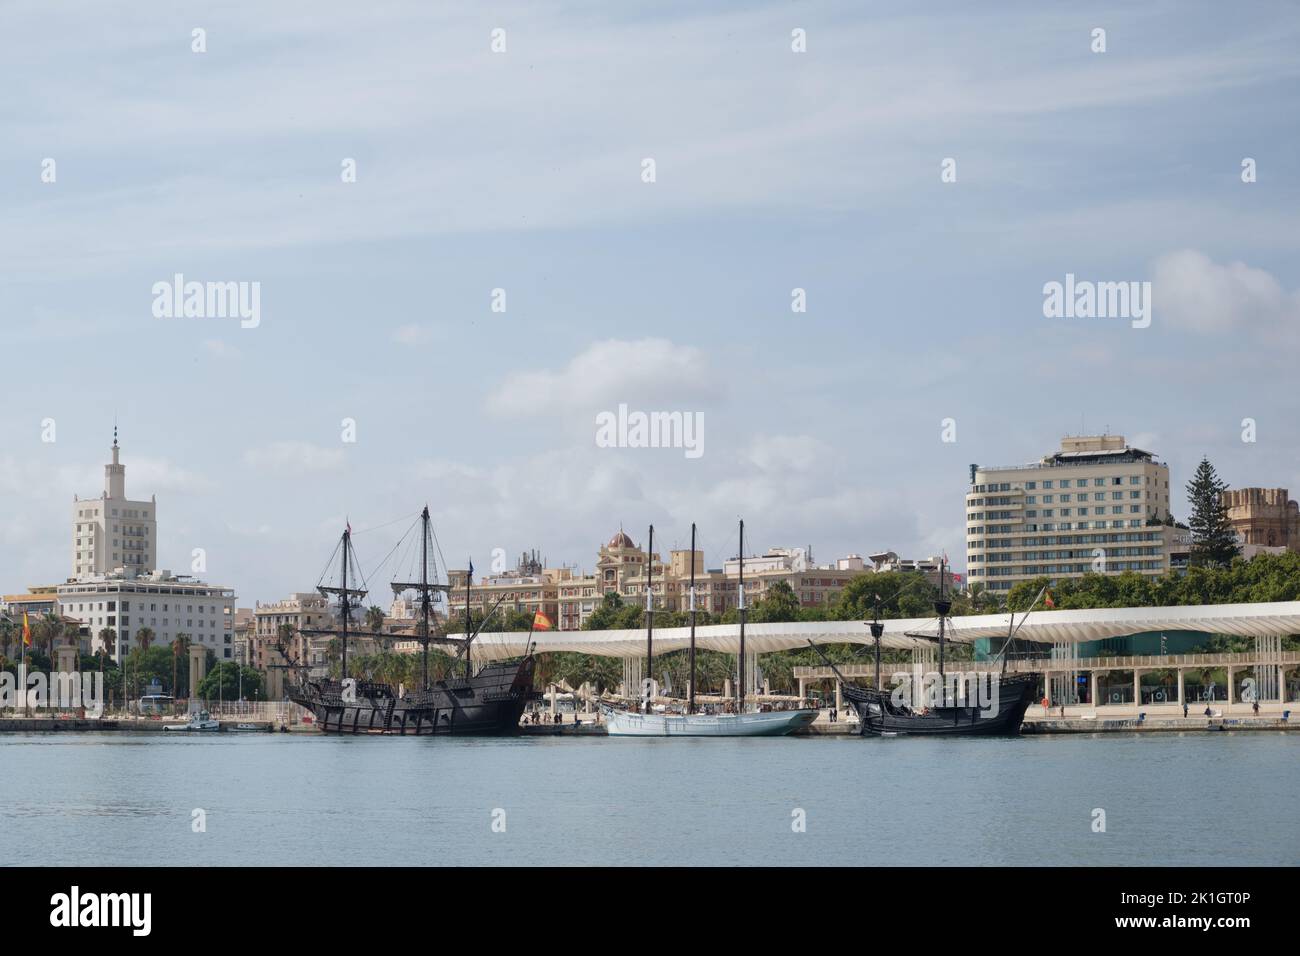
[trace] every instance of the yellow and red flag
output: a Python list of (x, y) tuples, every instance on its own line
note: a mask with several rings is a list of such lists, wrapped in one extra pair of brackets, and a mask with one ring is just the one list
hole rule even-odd
[(536, 611), (533, 621), (533, 628), (536, 630), (550, 630), (552, 627), (552, 622), (543, 612)]
[(25, 646), (31, 646), (31, 638), (30, 629), (27, 612), (24, 610), (23, 617), (22, 638)]
[(1050, 590), (1045, 591), (1044, 604), (1047, 609), (1055, 609), (1055, 603), (1052, 597)]

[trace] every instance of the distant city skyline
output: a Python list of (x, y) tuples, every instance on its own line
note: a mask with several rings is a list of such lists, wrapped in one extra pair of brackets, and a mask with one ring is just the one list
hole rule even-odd
[[(756, 548), (811, 545), (826, 558), (883, 547), (911, 557), (947, 552), (962, 571), (968, 465), (1033, 462), (1069, 434), (1113, 432), (1169, 463), (1174, 517), (1186, 518), (1185, 485), (1203, 454), (1229, 485), (1300, 488), (1300, 424), (1292, 413), (1300, 314), (1300, 152), (1291, 116), (1300, 91), (1300, 20), (1206, 2), (984, 9), (947, 1), (917, 9), (899, 0), (882, 4), (624, 5), (608, 10), (552, 3), (494, 5), (492, 11), (321, 2), (311, 8), (130, 6), (107, 28), (90, 4), (15, 5), (0, 36), (0, 59), (10, 76), (0, 168), (0, 306), (7, 363), (0, 419), (0, 589), (9, 592), (67, 577), (70, 502), (99, 489), (116, 419), (133, 497), (158, 496), (157, 563), (186, 574), (193, 548), (205, 550), (208, 581), (236, 589), (241, 607), (311, 588), (348, 519), (363, 563), (377, 564), (426, 501), (450, 566), (540, 547), (553, 561), (585, 565), (616, 528), (684, 548), (695, 520), (711, 567), (734, 553), (737, 517)], [(1044, 287), (1070, 278), (1101, 284), (1151, 282), (1142, 317), (1048, 318)], [(677, 413), (696, 430), (681, 447), (638, 447), (633, 435), (597, 430), (625, 405), (630, 413)], [(180, 276), (204, 284), (204, 317), (186, 317), (183, 300), (155, 313), (156, 286)]]

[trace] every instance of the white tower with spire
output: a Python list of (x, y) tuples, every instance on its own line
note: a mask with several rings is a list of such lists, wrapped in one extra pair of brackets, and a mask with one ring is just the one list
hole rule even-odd
[(125, 489), (125, 466), (121, 463), (116, 425), (111, 451), (112, 461), (105, 465), (104, 491), (98, 499), (80, 499), (74, 496), (72, 574), (74, 578), (100, 575), (119, 570), (140, 574), (156, 568), (156, 499), (137, 501), (127, 499)]

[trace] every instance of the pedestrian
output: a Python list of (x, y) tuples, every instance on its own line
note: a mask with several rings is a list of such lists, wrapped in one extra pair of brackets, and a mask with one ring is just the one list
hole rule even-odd
[(1183, 710), (1184, 718), (1188, 718), (1189, 709), (1188, 705), (1185, 700), (1183, 703)]
[(1258, 700), (1253, 701), (1253, 714), (1258, 717), (1260, 709)]

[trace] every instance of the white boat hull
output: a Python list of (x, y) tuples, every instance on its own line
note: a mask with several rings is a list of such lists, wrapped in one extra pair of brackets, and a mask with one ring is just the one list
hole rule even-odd
[(816, 710), (781, 711), (734, 714), (704, 715), (641, 714), (624, 711), (605, 710), (605, 721), (610, 736), (697, 737), (781, 736), (809, 726), (818, 715)]

